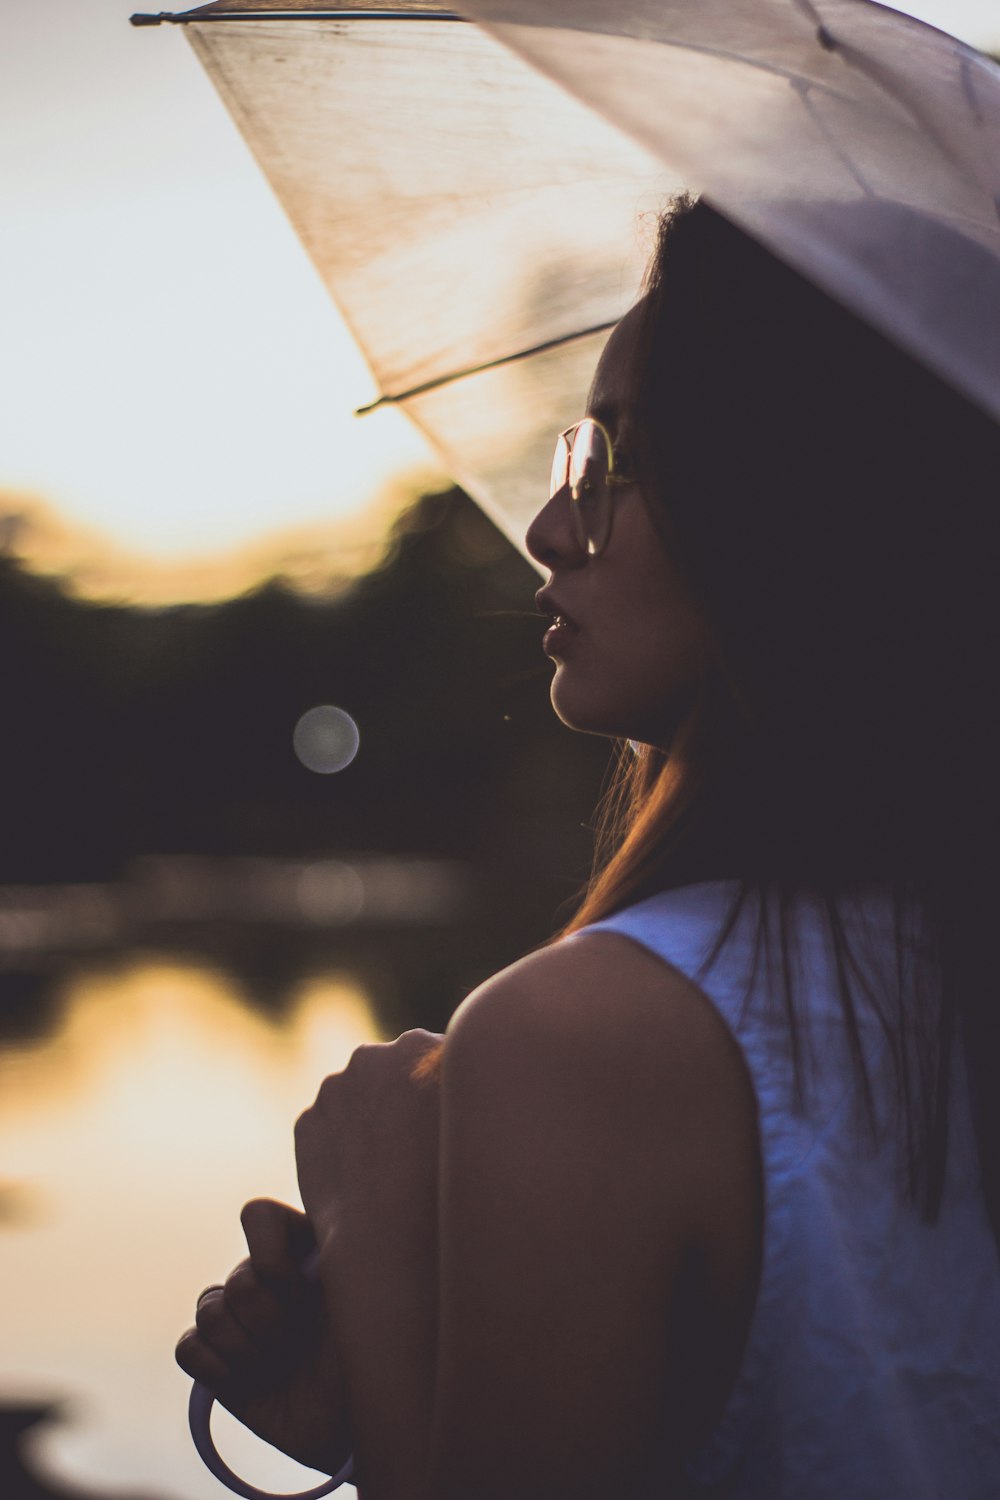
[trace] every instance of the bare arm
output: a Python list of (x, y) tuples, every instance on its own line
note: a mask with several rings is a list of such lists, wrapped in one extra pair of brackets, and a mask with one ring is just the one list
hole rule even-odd
[[(727, 1243), (726, 1205), (740, 1197), (756, 1143), (740, 1063), (711, 1006), (689, 981), (623, 939), (597, 934), (536, 953), (487, 983), (460, 1009), (449, 1030), (437, 1072), (425, 1066), (439, 1045), (428, 1033), (410, 1033), (388, 1046), (360, 1049), (345, 1072), (328, 1079), (296, 1130), (302, 1198), (320, 1249), (328, 1336), (335, 1339), (343, 1383), (338, 1409), (348, 1411), (362, 1496), (367, 1500), (576, 1500), (634, 1493), (649, 1462), (680, 1449), (685, 1370), (673, 1323), (686, 1266), (710, 1242)], [(330, 1438), (340, 1425), (331, 1405), (325, 1431)]]
[(673, 1328), (679, 1286), (712, 1212), (713, 1171), (719, 1166), (719, 1097), (733, 1085), (731, 1048), (705, 998), (687, 980), (622, 939), (598, 935), (535, 954), (492, 980), (459, 1009), (442, 1051), (435, 1181), (425, 1176), (419, 1096), (403, 1085), (402, 1061), (377, 1048), (356, 1073), (356, 1090), (334, 1081), (325, 1128), (316, 1118), (316, 1160), (329, 1161), (319, 1142), (345, 1136), (364, 1096), (370, 1124), (358, 1131), (356, 1161), (303, 1180), (303, 1199), (320, 1233), (331, 1312), (339, 1331), (364, 1500), (576, 1500), (634, 1493), (655, 1455), (661, 1472), (680, 1436), (668, 1428), (680, 1377)]
[(440, 1312), (431, 1494), (555, 1500), (632, 1492), (665, 1436), (664, 1423), (670, 1407), (670, 1335), (676, 1287), (696, 1238), (700, 1165), (691, 1149), (699, 1042), (683, 980), (621, 940), (597, 937), (538, 954), (482, 990), (454, 1020), (446, 1045), (442, 1081)]

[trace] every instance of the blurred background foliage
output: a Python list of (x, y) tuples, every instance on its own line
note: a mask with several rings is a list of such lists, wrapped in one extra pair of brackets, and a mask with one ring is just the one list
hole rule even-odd
[[(0, 558), (0, 628), (4, 638), (3, 827), (0, 843), (0, 1027), (6, 1035), (37, 1035), (46, 1026), (48, 1002), (67, 972), (139, 949), (200, 957), (233, 974), (256, 1005), (278, 1010), (299, 974), (328, 966), (351, 975), (368, 991), (386, 1032), (417, 1024), (440, 1030), (467, 989), (547, 936), (567, 914), (590, 862), (590, 821), (608, 757), (607, 742), (569, 733), (551, 713), (534, 571), (461, 491), (422, 497), (396, 520), (378, 566), (331, 597), (304, 596), (280, 578), (227, 603), (142, 610), (81, 601), (68, 584), (31, 575), (12, 557)], [(345, 708), (359, 725), (361, 745), (354, 763), (333, 776), (310, 773), (292, 753), (292, 731), (301, 714), (318, 703)], [(386, 902), (387, 858), (410, 874)], [(420, 901), (427, 880), (438, 898)]]

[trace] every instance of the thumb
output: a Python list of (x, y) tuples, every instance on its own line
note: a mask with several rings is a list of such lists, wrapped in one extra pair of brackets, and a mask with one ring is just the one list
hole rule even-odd
[(299, 1281), (303, 1274), (303, 1263), (317, 1248), (310, 1224), (304, 1213), (278, 1201), (260, 1198), (247, 1202), (241, 1213), (241, 1222), (246, 1240), (251, 1264), (263, 1279), (275, 1281)]

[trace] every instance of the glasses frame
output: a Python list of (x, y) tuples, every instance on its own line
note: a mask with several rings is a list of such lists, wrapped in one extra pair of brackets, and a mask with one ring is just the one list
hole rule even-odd
[[(611, 503), (613, 488), (636, 483), (634, 476), (621, 471), (616, 465), (614, 444), (608, 428), (598, 418), (587, 416), (558, 434), (552, 465), (552, 476), (556, 474), (557, 459), (566, 456), (563, 468), (566, 477), (559, 485), (550, 479), (550, 500), (563, 488), (568, 487), (572, 503), (571, 513), (575, 536), (580, 546), (591, 556), (597, 556), (606, 548), (611, 532), (613, 508)], [(603, 523), (597, 535), (591, 536), (584, 521), (581, 506), (581, 494), (587, 484), (583, 475), (574, 483), (573, 476), (573, 453), (578, 433), (585, 428), (597, 431), (604, 442), (607, 458), (607, 472), (605, 483), (608, 491)]]

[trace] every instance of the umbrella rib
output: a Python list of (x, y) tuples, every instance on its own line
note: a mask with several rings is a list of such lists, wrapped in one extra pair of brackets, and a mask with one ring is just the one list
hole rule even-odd
[(337, 20), (358, 21), (381, 20), (392, 21), (419, 20), (467, 23), (469, 18), (447, 11), (338, 9), (322, 10), (238, 10), (214, 12), (200, 8), (180, 13), (136, 13), (129, 18), (133, 26), (148, 26), (164, 24), (215, 23), (234, 21), (326, 21)]
[[(238, 21), (413, 21), (422, 20), (476, 25), (469, 17), (445, 10), (384, 10), (362, 9), (297, 10), (293, 9), (216, 11), (209, 5), (184, 12), (135, 13), (130, 18), (131, 24), (138, 26)], [(681, 44), (668, 42), (662, 44), (701, 55), (738, 63), (776, 77), (782, 77), (794, 85), (801, 82), (801, 75), (790, 68), (746, 56), (727, 48), (690, 42)], [(839, 54), (847, 60), (840, 42), (819, 19), (810, 0), (790, 0), (794, 7), (816, 27), (816, 38), (824, 52)], [(828, 82), (814, 79), (811, 84), (836, 97), (851, 98)], [(876, 83), (884, 93), (884, 86), (875, 78)]]
[(366, 415), (386, 405), (398, 404), (465, 378), (497, 368), (602, 332), (607, 332), (616, 327), (619, 320), (615, 319), (548, 340), (544, 342), (480, 364), (464, 368), (422, 383), (396, 394), (382, 394), (373, 402), (355, 410), (354, 416)]
[(804, 109), (817, 130), (826, 142), (830, 149), (867, 198), (873, 198), (877, 196), (858, 165), (844, 149), (838, 141), (819, 111), (817, 111), (810, 96), (810, 88), (807, 82), (796, 88)]

